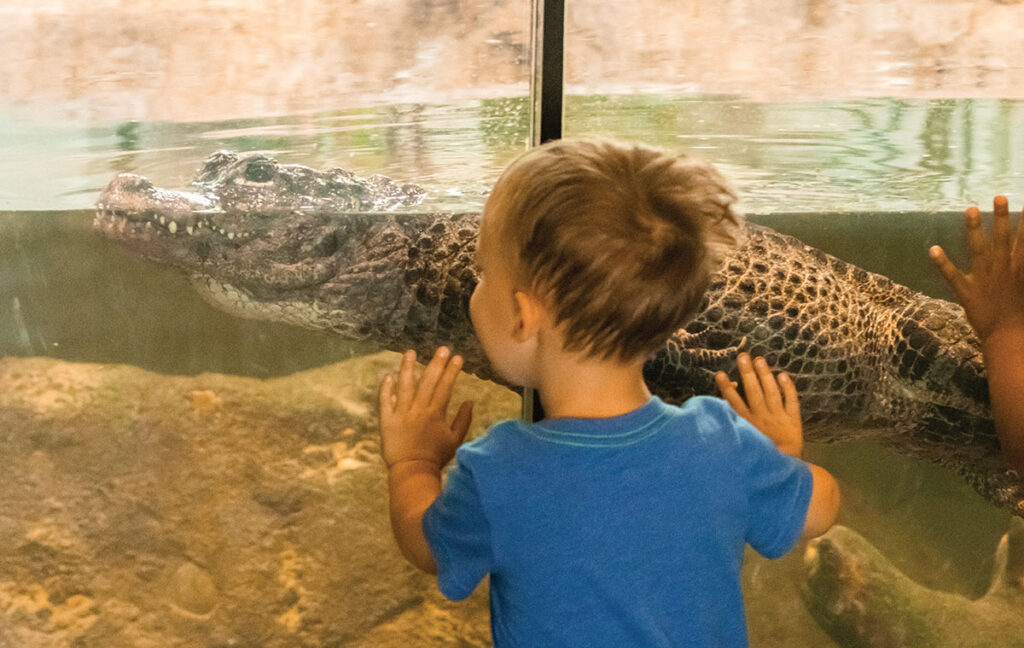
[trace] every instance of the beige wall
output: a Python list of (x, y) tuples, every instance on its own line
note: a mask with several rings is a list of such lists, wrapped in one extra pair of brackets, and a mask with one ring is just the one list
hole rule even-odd
[(1024, 27), (1024, 5), (1018, 0), (741, 0), (671, 2), (652, 0), (626, 3), (568, 0), (570, 29), (579, 37), (571, 40), (570, 80), (589, 90), (609, 80), (623, 83), (635, 78), (650, 82), (667, 81), (701, 92), (741, 94), (756, 100), (813, 100), (871, 96), (926, 97), (1024, 97), (1024, 49), (1018, 46)]
[(172, 3), (160, 0), (92, 1), (19, 0), (16, 7), (0, 8), (0, 98), (24, 104), (63, 102), (65, 109), (85, 118), (194, 121), (323, 110), (414, 98), (435, 97), (440, 100), (487, 88), (518, 83), (525, 93), (527, 66), (516, 61), (528, 27), (528, 5), (512, 2), (474, 2), (474, 12), (453, 3), (396, 0), (189, 0)]
[[(415, 100), (443, 102), (466, 96), (524, 94), (528, 70), (529, 0), (181, 0), (174, 3), (154, 0), (8, 0), (0, 6), (0, 103), (92, 120), (205, 120), (338, 109), (365, 104)], [(568, 0), (567, 80), (571, 90), (586, 92), (660, 88), (675, 92), (737, 93), (756, 100), (810, 100), (856, 96), (950, 97), (1024, 97), (1024, 4), (1010, 0), (647, 0)]]

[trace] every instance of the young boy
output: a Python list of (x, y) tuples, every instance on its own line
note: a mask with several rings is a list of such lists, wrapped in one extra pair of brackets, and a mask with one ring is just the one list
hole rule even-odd
[(962, 306), (981, 343), (988, 378), (992, 413), (1000, 443), (1007, 464), (1024, 474), (1024, 227), (1020, 227), (1015, 236), (1010, 225), (1008, 203), (1005, 196), (996, 196), (994, 200), (994, 211), (991, 241), (984, 237), (979, 210), (975, 207), (967, 208), (965, 216), (971, 271), (964, 275), (948, 258), (940, 246), (932, 246), (930, 255)]
[[(748, 403), (743, 403), (727, 379), (718, 379), (726, 394), (763, 428), (763, 435), (719, 398), (697, 397), (676, 408), (651, 395), (643, 380), (642, 365), (699, 307), (712, 263), (711, 247), (735, 241), (741, 228), (730, 207), (736, 198), (716, 169), (705, 163), (611, 140), (561, 140), (534, 149), (517, 158), (499, 179), (484, 208), (477, 254), (480, 276), (469, 306), (476, 333), (495, 369), (508, 382), (538, 389), (547, 417), (540, 422), (504, 421), (460, 448), (471, 418), (471, 405), (464, 402), (450, 424), (445, 413), (462, 360), (441, 347), (417, 382), (412, 351), (403, 356), (399, 372), (381, 381), (382, 454), (387, 465), (393, 530), (404, 555), (417, 567), (438, 575), (439, 588), (448, 599), (461, 600), (489, 573), (493, 645), (528, 647), (746, 646), (746, 632), (739, 572), (746, 543), (770, 558), (785, 554), (800, 537), (821, 534), (834, 522), (839, 489), (828, 472), (799, 460), (802, 440), (795, 388), (784, 376), (780, 388), (763, 360), (739, 359)], [(441, 469), (457, 455), (442, 491)]]

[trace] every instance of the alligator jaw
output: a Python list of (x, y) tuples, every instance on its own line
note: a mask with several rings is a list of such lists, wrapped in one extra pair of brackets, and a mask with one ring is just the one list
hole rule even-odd
[(144, 239), (162, 235), (200, 236), (205, 233), (223, 236), (229, 240), (250, 238), (258, 234), (254, 229), (224, 228), (225, 213), (214, 199), (200, 193), (164, 190), (156, 187), (147, 179), (134, 174), (122, 173), (113, 179), (99, 197), (96, 206), (95, 228), (116, 239), (133, 240)]

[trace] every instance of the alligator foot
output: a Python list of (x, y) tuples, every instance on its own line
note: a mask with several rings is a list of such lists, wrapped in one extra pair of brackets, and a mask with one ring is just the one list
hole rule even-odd
[(818, 623), (842, 646), (854, 648), (1024, 648), (1024, 519), (1012, 518), (1010, 531), (1004, 535), (997, 549), (992, 585), (981, 599), (971, 600), (959, 595), (929, 589), (914, 582), (903, 574), (863, 537), (846, 527), (837, 526), (808, 545), (805, 556), (806, 581), (803, 590), (804, 602)]

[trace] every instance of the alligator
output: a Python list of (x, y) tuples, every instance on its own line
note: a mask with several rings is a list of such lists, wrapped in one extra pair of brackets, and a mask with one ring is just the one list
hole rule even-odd
[[(371, 341), (392, 351), (411, 349), (428, 358), (438, 344), (448, 344), (464, 357), (466, 371), (498, 382), (473, 334), (467, 307), (477, 279), (474, 257), (480, 213), (411, 212), (425, 193), (418, 186), (398, 184), (379, 175), (365, 180), (341, 169), (318, 170), (280, 163), (268, 156), (217, 152), (208, 158), (187, 190), (166, 190), (137, 175), (122, 172), (104, 189), (97, 202), (94, 230), (146, 258), (179, 269), (210, 304), (241, 317), (274, 320)], [(988, 406), (988, 389), (979, 342), (957, 304), (921, 294), (766, 227), (745, 223), (745, 241), (720, 263), (700, 311), (644, 368), (651, 390), (667, 402), (679, 403), (696, 394), (714, 394), (714, 372), (723, 369), (736, 378), (735, 355), (740, 350), (765, 357), (774, 368), (791, 373), (800, 392), (807, 440), (825, 442), (869, 438), (905, 454), (937, 462), (960, 474), (991, 502), (1024, 517), (1024, 480), (1003, 463)]]
[(864, 538), (851, 529), (838, 525), (808, 544), (804, 558), (806, 580), (802, 587), (802, 596), (808, 610), (822, 628), (841, 646), (852, 648), (1024, 648), (1024, 519), (1013, 517), (1010, 529), (1002, 538), (996, 550), (992, 578), (987, 593), (974, 601), (957, 594), (930, 589), (913, 581), (899, 570)]

